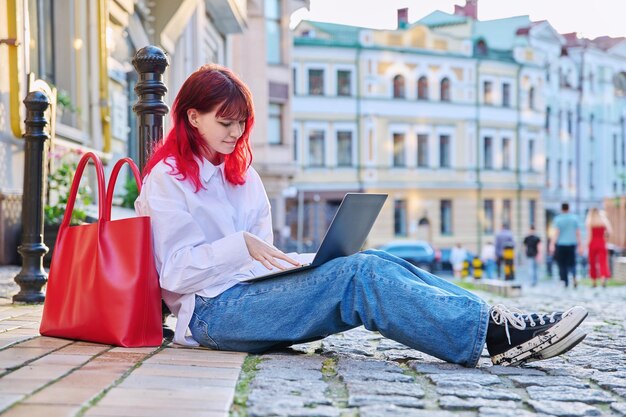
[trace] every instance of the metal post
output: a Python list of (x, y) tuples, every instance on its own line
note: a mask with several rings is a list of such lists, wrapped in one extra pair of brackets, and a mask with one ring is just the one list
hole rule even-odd
[(24, 101), (27, 111), (25, 122), (26, 127), (24, 136), (25, 148), (24, 178), (22, 208), (22, 240), (18, 250), (22, 257), (22, 269), (14, 279), (20, 287), (20, 291), (12, 297), (14, 302), (35, 303), (43, 302), (45, 297), (42, 288), (47, 281), (47, 274), (43, 268), (43, 257), (49, 250), (43, 242), (43, 211), (45, 168), (44, 162), (45, 142), (50, 137), (46, 130), (48, 122), (44, 113), (49, 107), (51, 103), (47, 95), (39, 91), (33, 91), (28, 94)]
[(155, 146), (164, 136), (164, 116), (169, 112), (169, 108), (162, 99), (167, 89), (162, 79), (162, 75), (169, 64), (165, 53), (156, 46), (146, 46), (138, 51), (131, 62), (139, 75), (139, 80), (134, 88), (138, 96), (138, 102), (133, 106), (133, 110), (138, 116), (139, 168), (142, 171)]

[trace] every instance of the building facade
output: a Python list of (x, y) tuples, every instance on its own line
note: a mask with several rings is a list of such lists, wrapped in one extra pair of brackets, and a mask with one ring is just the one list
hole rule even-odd
[[(449, 247), (459, 242), (475, 252), (504, 225), (508, 225), (520, 243), (531, 224), (545, 235), (554, 210), (564, 200), (578, 203), (576, 210), (582, 217), (589, 206), (600, 205), (605, 195), (620, 191), (619, 175), (622, 158), (606, 152), (613, 145), (618, 154), (624, 149), (620, 125), (622, 93), (614, 90), (623, 66), (618, 42), (602, 49), (594, 42), (579, 39), (575, 42), (558, 33), (546, 22), (533, 22), (526, 16), (478, 22), (475, 2), (469, 2), (454, 15), (437, 11), (410, 25), (406, 20), (406, 11), (398, 12), (398, 29), (380, 30), (304, 21), (295, 28), (293, 61), (295, 158), (298, 168), (294, 183), (300, 200), (294, 198), (289, 218), (293, 236), (315, 247), (345, 191), (387, 192), (390, 196), (367, 242), (373, 246), (395, 239), (424, 239), (439, 247)], [(605, 62), (595, 76), (595, 90), (578, 90), (578, 72), (582, 62), (601, 62), (600, 55)], [(584, 123), (596, 109), (592, 124)], [(591, 125), (595, 141), (588, 138)]]

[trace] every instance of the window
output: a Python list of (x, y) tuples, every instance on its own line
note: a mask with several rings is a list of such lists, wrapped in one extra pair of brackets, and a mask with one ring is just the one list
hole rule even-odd
[(617, 134), (613, 134), (613, 165), (616, 166), (618, 165), (618, 138)]
[(299, 139), (298, 132), (298, 130), (297, 129), (293, 129), (293, 161), (298, 161)]
[(337, 131), (337, 166), (352, 166), (352, 131)]
[(574, 176), (573, 163), (572, 161), (568, 161), (567, 168), (568, 184), (568, 188), (573, 189), (574, 185)]
[(309, 135), (309, 165), (314, 167), (317, 166), (324, 166), (325, 162), (324, 130), (312, 130)]
[(483, 160), (485, 169), (493, 169), (493, 142), (492, 137), (486, 136), (483, 140)]
[(281, 4), (280, 0), (265, 0), (265, 13), (266, 35), (266, 50), (267, 62), (270, 64), (281, 64), (281, 58), (282, 41), (281, 36), (281, 26), (280, 22), (281, 16)]
[(52, 83), (56, 83), (55, 70), (55, 36), (54, 29), (55, 17), (53, 0), (29, 0), (30, 36), (30, 45), (36, 45), (36, 48), (29, 48), (31, 70), (35, 72), (39, 77), (48, 82)]
[(267, 139), (269, 144), (277, 145), (283, 143), (282, 134), (282, 105), (270, 103), (268, 109), (268, 135)]
[(393, 133), (393, 167), (402, 167), (406, 166), (405, 155), (405, 135), (402, 133)]
[(397, 236), (407, 236), (407, 205), (405, 200), (394, 200), (394, 234)]
[(511, 169), (511, 139), (509, 138), (503, 138), (502, 141), (502, 169), (507, 170)]
[(563, 161), (559, 160), (557, 162), (557, 186), (559, 189), (563, 188), (562, 175), (562, 162)]
[(324, 70), (320, 69), (309, 69), (308, 73), (309, 75), (309, 95), (324, 95)]
[(510, 107), (510, 97), (511, 87), (509, 83), (503, 83), (502, 86), (502, 106), (505, 107)]
[(571, 110), (567, 112), (567, 131), (569, 135), (572, 135), (573, 133), (573, 113)]
[(443, 101), (450, 101), (451, 97), (450, 96), (450, 80), (446, 77), (441, 80), (440, 87), (440, 100)]
[(528, 144), (528, 170), (532, 172), (534, 169), (535, 140), (533, 139), (529, 139)]
[(405, 98), (405, 80), (403, 76), (401, 75), (396, 75), (393, 79), (393, 98)]
[(297, 80), (297, 72), (296, 68), (292, 68), (292, 76), (293, 94), (296, 95), (299, 91)]
[(548, 134), (550, 133), (551, 123), (550, 124), (551, 114), (551, 107), (547, 107), (546, 109), (545, 122), (545, 128)]
[(450, 153), (451, 153), (450, 146), (450, 135), (440, 135), (439, 140), (439, 163), (440, 167), (445, 168), (451, 168)]
[(440, 200), (440, 231), (441, 235), (452, 235), (453, 231), (452, 224), (452, 200)]
[(592, 190), (594, 189), (594, 165), (593, 161), (590, 161), (589, 164), (589, 189)]
[(536, 226), (536, 200), (530, 198), (529, 203), (529, 225), (534, 226)]
[(351, 71), (345, 70), (337, 70), (337, 96), (352, 96), (351, 85)]
[(594, 125), (595, 119), (594, 114), (592, 114), (590, 115), (589, 126), (589, 137), (590, 141), (593, 141), (594, 139)]
[(528, 95), (528, 105), (529, 109), (534, 110), (535, 108), (535, 89), (534, 87), (530, 87)]
[(546, 158), (545, 163), (545, 185), (548, 189), (551, 185), (550, 176), (550, 159), (548, 158)]
[(417, 96), (418, 100), (428, 100), (428, 94), (429, 96), (428, 87), (428, 80), (426, 76), (423, 76), (419, 78), (418, 83), (418, 92)]
[(510, 228), (512, 223), (511, 222), (511, 200), (509, 199), (504, 199), (503, 201), (502, 214), (502, 225), (506, 225)]
[(429, 163), (428, 162), (428, 135), (424, 134), (418, 134), (417, 137), (418, 142), (417, 144), (418, 150), (417, 148), (418, 153), (417, 158), (417, 167), (428, 167)]
[(494, 201), (491, 199), (485, 199), (483, 202), (484, 211), (484, 215), (483, 234), (494, 234)]
[(483, 100), (485, 104), (492, 105), (493, 103), (493, 85), (491, 81), (484, 81), (483, 84)]

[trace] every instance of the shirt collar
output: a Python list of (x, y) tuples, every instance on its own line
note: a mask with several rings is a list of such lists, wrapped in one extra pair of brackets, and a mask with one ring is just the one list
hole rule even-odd
[(224, 175), (224, 162), (216, 166), (204, 158), (195, 158), (199, 166), (199, 171), (200, 177), (204, 183), (208, 183), (212, 177), (216, 174), (220, 175), (223, 179)]

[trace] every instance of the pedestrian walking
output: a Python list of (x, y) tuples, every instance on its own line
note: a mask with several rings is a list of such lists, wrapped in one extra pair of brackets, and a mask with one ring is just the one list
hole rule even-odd
[(450, 257), (450, 262), (452, 266), (455, 278), (463, 278), (462, 272), (464, 263), (467, 259), (467, 251), (463, 247), (461, 243), (457, 243), (451, 250)]
[(540, 244), (541, 240), (536, 234), (534, 225), (530, 226), (529, 234), (524, 238), (523, 243), (525, 247), (526, 263), (528, 268), (530, 280), (532, 286), (536, 286), (538, 281), (538, 261), (540, 254)]
[(496, 261), (497, 269), (497, 273), (498, 279), (502, 279), (502, 266), (505, 260), (504, 255), (505, 246), (510, 245), (515, 246), (514, 237), (509, 227), (508, 223), (504, 223), (500, 231), (496, 234), (495, 241)]
[(582, 256), (582, 247), (580, 243), (580, 230), (578, 221), (575, 215), (569, 213), (569, 203), (562, 203), (561, 208), (561, 213), (555, 217), (553, 221), (554, 231), (554, 240), (549, 251), (553, 254), (558, 266), (560, 280), (564, 283), (565, 287), (568, 287), (568, 283), (569, 275), (571, 274), (574, 288), (577, 288), (576, 267), (576, 260), (577, 252)]
[(513, 365), (559, 355), (579, 343), (586, 335), (578, 327), (588, 314), (583, 307), (575, 306), (566, 311), (549, 314), (528, 313), (498, 304), (491, 306), (476, 295), (383, 251), (370, 250), (335, 259), (315, 268), (258, 281), (245, 282), (261, 270), (274, 271), (299, 264), (299, 254), (289, 256), (274, 247), (270, 203), (259, 175), (251, 165), (250, 133), (254, 122), (253, 100), (249, 89), (232, 71), (217, 65), (206, 65), (190, 75), (183, 84), (173, 104), (171, 129), (146, 165), (143, 188), (135, 204), (137, 212), (151, 217), (154, 253), (164, 301), (177, 318), (173, 342), (186, 345), (256, 353), (319, 339), (362, 325), (400, 343), (446, 361), (472, 367), (477, 364), (485, 344), (494, 364)]
[(485, 267), (486, 274), (488, 279), (493, 279), (495, 274), (496, 264), (496, 255), (494, 243), (488, 240), (483, 246), (480, 257)]
[(589, 210), (586, 220), (587, 235), (589, 240), (588, 247), (588, 261), (589, 273), (592, 280), (592, 286), (596, 288), (598, 278), (602, 278), (602, 286), (606, 287), (607, 282), (610, 277), (610, 271), (608, 263), (607, 238), (612, 231), (610, 223), (604, 211), (594, 207)]

